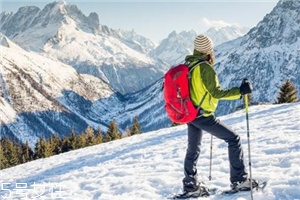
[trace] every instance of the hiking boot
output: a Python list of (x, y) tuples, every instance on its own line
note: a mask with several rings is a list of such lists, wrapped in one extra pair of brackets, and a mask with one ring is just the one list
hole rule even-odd
[(256, 180), (252, 179), (252, 181), (250, 181), (250, 179), (245, 179), (247, 180), (241, 181), (233, 182), (231, 185), (232, 190), (241, 191), (250, 191), (251, 189), (251, 182), (252, 182), (252, 188), (254, 188), (258, 187), (258, 182)]
[(209, 189), (203, 184), (205, 183), (195, 182), (197, 183), (190, 181), (192, 182), (183, 182), (184, 186), (183, 187), (183, 192), (185, 196), (190, 197), (196, 197), (205, 196), (209, 196)]
[(183, 185), (183, 191), (186, 192), (193, 192), (199, 190), (200, 187), (200, 183), (195, 181), (185, 182), (184, 180)]

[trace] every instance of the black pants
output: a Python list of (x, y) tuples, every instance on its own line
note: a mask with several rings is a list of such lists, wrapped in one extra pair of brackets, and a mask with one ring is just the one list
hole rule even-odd
[(200, 152), (201, 143), (203, 131), (205, 131), (220, 139), (225, 140), (228, 144), (228, 150), (230, 169), (230, 181), (232, 182), (245, 180), (247, 178), (247, 174), (244, 163), (244, 157), (242, 148), (240, 138), (237, 134), (224, 124), (215, 118), (215, 116), (203, 117), (203, 116), (196, 119), (190, 123), (188, 123), (188, 145), (185, 159), (184, 164), (184, 169), (185, 177), (182, 182), (197, 182), (197, 170), (196, 166)]

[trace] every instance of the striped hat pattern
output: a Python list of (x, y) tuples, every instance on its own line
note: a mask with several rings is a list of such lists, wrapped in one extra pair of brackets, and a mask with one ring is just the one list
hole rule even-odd
[(213, 45), (214, 47), (212, 40), (208, 37), (202, 34), (201, 34), (197, 36), (194, 41), (194, 48), (198, 51), (202, 53), (207, 53), (213, 50)]

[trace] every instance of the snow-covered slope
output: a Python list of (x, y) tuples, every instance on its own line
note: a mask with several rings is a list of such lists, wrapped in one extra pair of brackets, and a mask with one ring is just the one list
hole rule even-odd
[[(170, 194), (180, 192), (182, 188), (183, 168), (183, 161), (185, 153), (187, 136), (185, 125), (147, 133), (62, 154), (45, 159), (38, 160), (1, 171), (1, 180), (5, 189), (0, 190), (0, 195), (14, 199), (22, 199), (26, 194), (28, 198), (52, 199), (59, 198), (66, 200), (122, 200), (126, 199), (137, 200), (159, 200), (166, 199)], [(253, 178), (268, 181), (268, 185), (264, 192), (254, 192), (254, 199), (275, 200), (295, 200), (300, 198), (300, 141), (296, 139), (299, 135), (300, 125), (300, 103), (290, 104), (259, 106), (251, 106), (249, 110), (252, 169)], [(230, 187), (227, 148), (227, 144), (223, 141), (214, 138), (213, 143), (212, 174), (212, 181), (208, 181), (210, 150), (210, 134), (204, 133), (201, 153), (198, 165), (199, 179), (205, 182), (209, 187), (222, 189)], [(239, 111), (223, 117), (220, 119), (232, 127), (241, 137), (245, 155), (245, 162), (248, 163), (246, 124), (244, 111)], [(212, 196), (205, 199), (220, 200), (239, 200), (250, 199), (250, 192), (245, 192), (226, 196)], [(24, 190), (20, 190), (21, 185)]]
[(147, 86), (160, 78), (168, 67), (165, 63), (156, 60), (146, 54), (156, 46), (148, 39), (142, 36), (138, 35), (133, 31), (114, 30), (100, 24), (99, 18), (96, 13), (91, 13), (87, 17), (74, 5), (69, 4), (63, 1), (56, 1), (45, 6), (43, 10), (33, 6), (26, 7), (22, 7), (15, 13), (2, 12), (0, 16), (0, 31), (23, 48), (29, 51), (34, 51), (51, 58), (59, 60), (72, 66), (81, 73), (91, 74), (100, 78), (107, 82), (116, 90), (123, 93), (135, 92)]

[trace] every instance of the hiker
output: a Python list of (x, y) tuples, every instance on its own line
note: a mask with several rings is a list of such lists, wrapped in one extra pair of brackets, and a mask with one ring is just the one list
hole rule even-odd
[[(190, 65), (200, 60), (205, 61), (197, 65), (191, 73), (190, 92), (191, 98), (195, 106), (201, 105), (200, 111), (196, 119), (189, 123), (187, 123), (188, 135), (188, 144), (184, 164), (183, 190), (187, 193), (200, 193), (200, 181), (197, 180), (197, 163), (200, 153), (201, 142), (203, 131), (207, 132), (218, 138), (223, 140), (228, 143), (228, 149), (230, 168), (230, 179), (232, 189), (239, 190), (250, 190), (251, 186), (250, 185), (251, 182), (245, 168), (243, 151), (239, 135), (215, 117), (214, 113), (217, 107), (219, 99), (228, 100), (233, 100), (240, 99), (242, 95), (248, 94), (252, 92), (252, 85), (246, 78), (239, 87), (234, 87), (230, 89), (222, 89), (218, 81), (217, 75), (213, 67), (215, 59), (212, 40), (208, 37), (202, 34), (196, 37), (194, 41), (194, 50), (193, 55), (186, 56), (185, 61)], [(252, 181), (253, 188), (257, 185), (257, 181), (253, 180)]]

